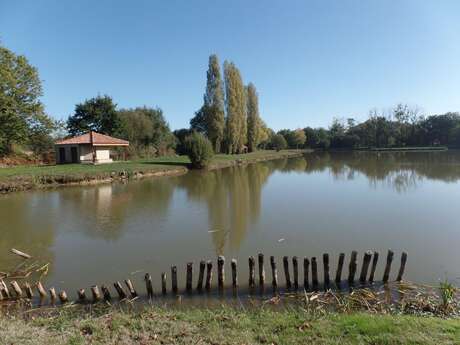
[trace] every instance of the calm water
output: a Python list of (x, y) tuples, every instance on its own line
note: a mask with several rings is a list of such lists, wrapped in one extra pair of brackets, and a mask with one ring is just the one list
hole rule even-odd
[[(397, 265), (402, 249), (410, 254), (405, 278), (418, 282), (433, 283), (446, 277), (460, 283), (460, 151), (428, 153), (313, 153), (301, 158), (268, 162), (210, 172), (194, 172), (178, 177), (150, 179), (124, 184), (61, 188), (56, 190), (18, 193), (0, 197), (0, 266), (13, 266), (19, 260), (8, 252), (13, 247), (27, 252), (44, 262), (51, 262), (46, 283), (73, 291), (77, 288), (129, 278), (140, 284), (144, 273), (149, 271), (157, 284), (162, 270), (169, 273), (170, 265), (178, 265), (180, 287), (184, 285), (185, 263), (194, 260), (196, 270), (200, 259), (212, 259), (221, 253), (229, 260), (233, 257), (240, 259), (240, 283), (247, 282), (247, 258), (260, 252), (277, 257), (280, 268), (282, 255), (305, 257), (321, 256), (324, 251), (330, 253), (333, 272), (339, 252), (349, 253), (357, 249), (361, 255), (365, 250), (379, 250), (382, 254), (377, 276), (381, 277), (384, 257), (388, 248), (395, 249)], [(227, 268), (227, 281), (231, 271)], [(267, 282), (272, 278), (267, 272)]]

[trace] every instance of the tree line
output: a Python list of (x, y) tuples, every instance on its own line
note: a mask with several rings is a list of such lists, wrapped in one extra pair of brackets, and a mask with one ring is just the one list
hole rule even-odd
[(209, 57), (203, 104), (190, 121), (190, 127), (172, 132), (161, 109), (157, 107), (139, 107), (120, 109), (110, 96), (99, 95), (76, 105), (73, 113), (65, 122), (56, 120), (46, 113), (40, 99), (43, 93), (37, 69), (29, 63), (26, 57), (19, 55), (0, 45), (0, 156), (10, 155), (18, 145), (23, 151), (28, 150), (37, 155), (53, 150), (53, 142), (60, 137), (78, 135), (91, 130), (131, 141), (129, 151), (131, 157), (146, 157), (173, 153), (184, 154), (192, 150), (200, 157), (208, 157), (214, 153), (235, 154), (254, 151), (258, 149), (311, 148), (329, 149), (334, 148), (352, 149), (361, 148), (445, 145), (451, 147), (460, 147), (460, 113), (454, 112), (438, 115), (423, 116), (418, 109), (400, 103), (388, 112), (370, 111), (368, 120), (359, 123), (353, 119), (335, 119), (328, 128), (284, 129), (276, 132), (268, 127), (261, 118), (259, 107), (259, 96), (254, 83), (244, 84), (240, 71), (233, 62), (225, 61), (223, 65), (223, 74), (216, 54)]

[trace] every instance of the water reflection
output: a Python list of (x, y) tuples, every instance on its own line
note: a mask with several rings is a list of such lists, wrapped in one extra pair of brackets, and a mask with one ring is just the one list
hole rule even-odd
[[(109, 283), (124, 274), (148, 267), (152, 275), (174, 263), (178, 264), (222, 254), (243, 259), (262, 250), (269, 255), (322, 255), (316, 250), (331, 250), (331, 254), (343, 251), (392, 248), (421, 254), (413, 261), (421, 263), (408, 268), (408, 274), (418, 281), (433, 281), (434, 272), (455, 272), (456, 250), (447, 248), (452, 243), (456, 243), (459, 223), (455, 202), (460, 194), (459, 184), (460, 176), (460, 153), (455, 151), (426, 153), (315, 152), (296, 159), (284, 159), (206, 172), (194, 171), (182, 176), (118, 184), (81, 187), (13, 194), (0, 197), (0, 263), (10, 266), (18, 261), (8, 253), (14, 246), (50, 263), (50, 283), (62, 282), (73, 289), (75, 284), (102, 282)], [(426, 240), (435, 260), (429, 260), (423, 255), (427, 250)], [(426, 199), (427, 192), (423, 187), (429, 187), (430, 198)]]
[(458, 151), (447, 151), (443, 152), (335, 152), (331, 153), (325, 152), (318, 152), (310, 154), (306, 156), (308, 163), (306, 173), (330, 171), (336, 180), (353, 180), (357, 173), (363, 174), (372, 186), (376, 187), (380, 185), (391, 187), (398, 192), (402, 193), (415, 188), (426, 179), (454, 183), (460, 179), (460, 156)]

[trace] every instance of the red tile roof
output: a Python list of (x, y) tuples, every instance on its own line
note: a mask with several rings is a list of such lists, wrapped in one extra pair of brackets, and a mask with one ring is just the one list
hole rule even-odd
[[(101, 134), (100, 133), (92, 132), (93, 142), (93, 146), (129, 146), (129, 142), (125, 140), (120, 139)], [(54, 144), (59, 145), (63, 145), (72, 144), (76, 145), (81, 144), (91, 144), (91, 139), (90, 132), (82, 135), (58, 141)]]

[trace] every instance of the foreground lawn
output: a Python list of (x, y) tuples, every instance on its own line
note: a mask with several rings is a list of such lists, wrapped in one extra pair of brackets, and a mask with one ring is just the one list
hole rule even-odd
[(52, 316), (33, 317), (26, 321), (21, 317), (0, 318), (0, 344), (7, 344), (342, 344), (460, 344), (460, 320), (429, 317), (393, 315), (376, 315), (363, 313), (347, 314), (330, 314), (314, 316), (300, 309), (280, 310), (275, 311), (261, 310), (254, 311), (221, 307), (214, 309), (167, 310), (154, 307), (147, 307), (143, 311), (132, 312), (111, 309), (87, 311), (73, 308), (63, 310)]

